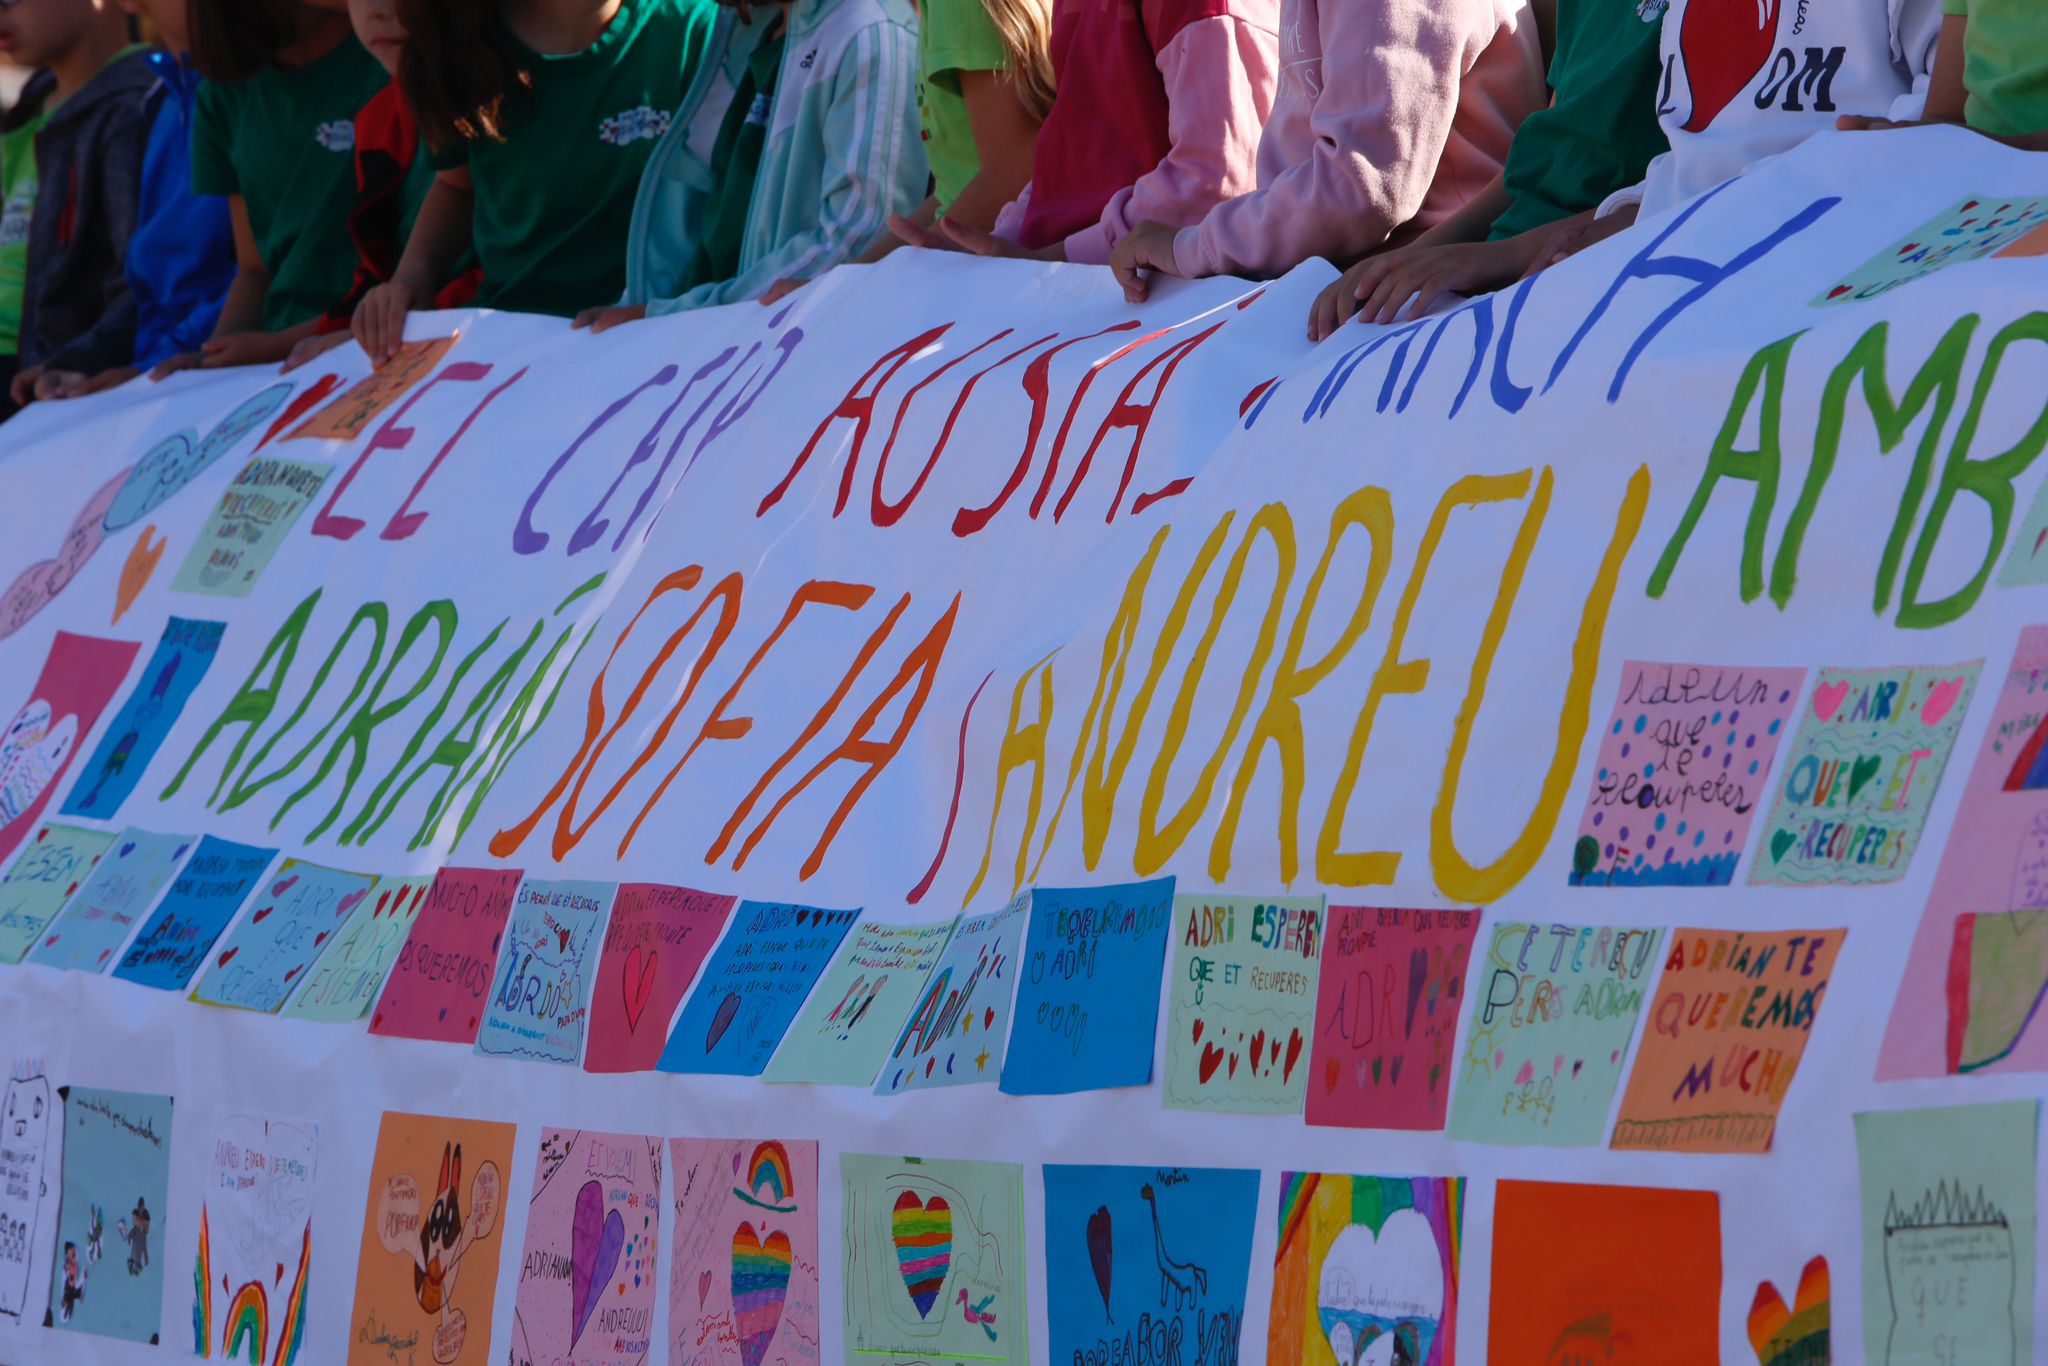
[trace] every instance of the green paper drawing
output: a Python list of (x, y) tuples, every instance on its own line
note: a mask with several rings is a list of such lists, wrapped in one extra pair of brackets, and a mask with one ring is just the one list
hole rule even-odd
[(1471, 1003), (1447, 1130), (1452, 1139), (1510, 1145), (1581, 1146), (1600, 1142), (1645, 993), (1659, 966), (1660, 929), (1513, 922), (1493, 924), (1488, 933), (1486, 957), (1469, 980)]
[(848, 935), (790, 1028), (764, 1074), (765, 1081), (871, 1087), (906, 1017), (915, 1006), (953, 931), (955, 919), (921, 925), (892, 925), (864, 919)]
[(1321, 897), (1176, 896), (1172, 931), (1175, 953), (1169, 996), (1163, 1102), (1170, 1108), (1246, 1113), (1299, 1114), (1305, 1104), (1323, 933), (1323, 905)]
[(2021, 1364), (2032, 1360), (2035, 1272), (2037, 1100), (1993, 1104), (1857, 1114), (1855, 1120), (1862, 1193), (1864, 1359), (1876, 1366), (1906, 1366), (1926, 1362)]
[(171, 585), (177, 591), (231, 597), (246, 597), (306, 507), (317, 496), (332, 466), (275, 456), (257, 456), (240, 471), (214, 508)]
[(870, 1366), (962, 1366), (1028, 1362), (1021, 1168), (1014, 1164), (844, 1154), (841, 1158), (846, 1360)]
[(1942, 667), (1821, 670), (1799, 715), (1799, 724), (1774, 786), (1772, 803), (1750, 870), (1750, 883), (1798, 886), (1875, 884), (1896, 881), (1905, 875), (1974, 691), (1982, 660)]

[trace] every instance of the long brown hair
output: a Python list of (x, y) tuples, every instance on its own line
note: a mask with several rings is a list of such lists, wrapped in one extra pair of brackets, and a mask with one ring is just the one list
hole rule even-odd
[(532, 77), (521, 55), (510, 43), (499, 16), (499, 0), (396, 0), (395, 10), (408, 35), (398, 68), (398, 83), (429, 145), (445, 148), (464, 141), (503, 140), (509, 107), (520, 93), (531, 89)]
[(249, 79), (272, 65), (278, 54), (300, 38), (303, 20), (298, 0), (191, 0), (188, 19), (192, 61), (196, 69), (211, 81), (230, 83)]
[(1007, 75), (1025, 109), (1041, 123), (1049, 112), (1056, 92), (1049, 47), (1052, 23), (1052, 0), (980, 0), (1005, 49)]

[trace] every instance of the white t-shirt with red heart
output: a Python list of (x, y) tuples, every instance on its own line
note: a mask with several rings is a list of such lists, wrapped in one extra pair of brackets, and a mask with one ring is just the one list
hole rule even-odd
[[(1600, 207), (1603, 216), (1622, 204), (1638, 203), (1641, 218), (1665, 211), (1834, 125), (1841, 113), (1907, 119), (1919, 117), (1928, 90), (1942, 18), (1940, 0), (1670, 0), (1662, 19), (1658, 117), (1671, 149), (1651, 161), (1642, 184), (1618, 192)], [(1636, 0), (1641, 12), (1662, 0)]]

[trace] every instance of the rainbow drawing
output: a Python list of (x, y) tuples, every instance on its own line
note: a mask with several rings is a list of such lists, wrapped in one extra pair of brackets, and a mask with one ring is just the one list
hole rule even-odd
[(286, 1302), (277, 1340), (272, 1350), (269, 1366), (292, 1366), (303, 1343), (305, 1333), (306, 1305), (310, 1276), (310, 1219), (302, 1233), (302, 1246), (292, 1287)]
[(223, 1356), (231, 1360), (235, 1358), (244, 1339), (248, 1339), (248, 1359), (251, 1366), (262, 1366), (262, 1352), (268, 1341), (268, 1308), (267, 1297), (261, 1283), (251, 1281), (237, 1289), (228, 1304), (223, 1332)]
[(892, 1214), (892, 1233), (902, 1278), (921, 1319), (927, 1318), (942, 1289), (950, 1263), (952, 1220), (950, 1207), (944, 1198), (935, 1195), (926, 1203), (913, 1192), (905, 1189), (896, 1200)]
[(211, 1279), (209, 1229), (206, 1210), (202, 1203), (201, 1222), (195, 1260), (194, 1282), (195, 1292), (193, 1319), (195, 1337), (194, 1354), (203, 1358), (211, 1357), (212, 1321), (210, 1286)]
[(744, 1202), (773, 1212), (786, 1213), (795, 1211), (793, 1171), (787, 1151), (781, 1143), (771, 1140), (757, 1145), (748, 1164), (745, 1188), (733, 1187), (734, 1194)]
[(741, 1222), (733, 1237), (731, 1282), (734, 1329), (738, 1338), (742, 1366), (759, 1366), (780, 1323), (793, 1266), (793, 1250), (788, 1237), (779, 1230), (769, 1233), (764, 1243), (749, 1223)]

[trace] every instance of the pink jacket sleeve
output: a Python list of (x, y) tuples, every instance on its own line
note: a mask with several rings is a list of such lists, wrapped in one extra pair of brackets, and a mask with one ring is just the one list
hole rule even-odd
[(1219, 202), (1255, 188), (1258, 142), (1273, 100), (1277, 79), (1277, 37), (1274, 30), (1232, 14), (1200, 19), (1183, 27), (1157, 55), (1156, 63), (1168, 94), (1170, 151), (1154, 169), (1111, 198), (1100, 220), (1065, 239), (1066, 260), (1092, 264), (1106, 264), (1114, 244), (1141, 222), (1155, 220), (1178, 226), (1198, 223)]
[(1277, 275), (1312, 257), (1355, 258), (1380, 243), (1418, 213), (1436, 175), (1458, 110), (1463, 75), (1498, 34), (1501, 22), (1490, 0), (1322, 0), (1317, 12), (1321, 54), (1321, 85), (1308, 112), (1307, 148), (1291, 148), (1288, 163), (1258, 190), (1216, 206), (1201, 222), (1177, 233), (1174, 249), (1178, 272), (1189, 277), (1230, 274), (1260, 277)]

